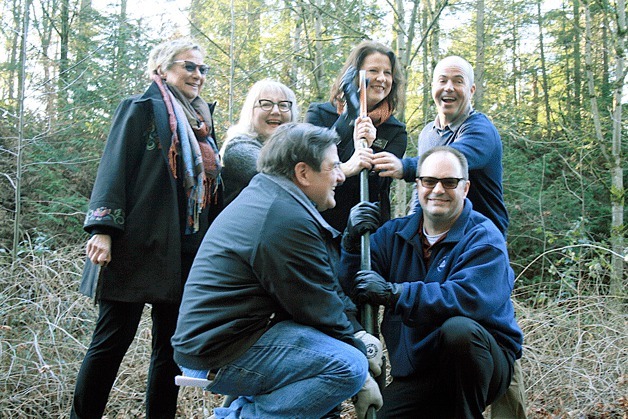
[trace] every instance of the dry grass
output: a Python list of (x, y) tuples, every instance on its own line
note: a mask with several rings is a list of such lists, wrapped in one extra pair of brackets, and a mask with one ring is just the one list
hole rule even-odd
[[(67, 417), (75, 378), (91, 334), (97, 311), (92, 302), (77, 292), (83, 260), (80, 248), (70, 248), (61, 251), (26, 254), (13, 267), (6, 257), (0, 256), (0, 417), (22, 418)], [(526, 385), (529, 418), (628, 418), (628, 318), (625, 299), (604, 298), (589, 290), (578, 289), (560, 300), (546, 299), (541, 307), (531, 308), (517, 303), (518, 318), (526, 336), (525, 353), (522, 363)], [(111, 394), (106, 414), (110, 418), (128, 418), (143, 417), (143, 391), (150, 351), (150, 319), (145, 315), (138, 331), (138, 335), (127, 355)], [(198, 389), (186, 388), (180, 392), (179, 416), (183, 418), (204, 418), (222, 399)], [(352, 408), (346, 403), (342, 417), (353, 418)], [(517, 289), (517, 296), (530, 295), (531, 289)], [(534, 293), (542, 292), (542, 286), (535, 285)]]

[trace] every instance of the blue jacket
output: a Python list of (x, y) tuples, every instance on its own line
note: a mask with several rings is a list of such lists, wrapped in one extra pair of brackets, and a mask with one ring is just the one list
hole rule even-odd
[[(432, 247), (432, 263), (427, 268), (423, 258), (419, 230), (422, 213), (420, 206), (415, 214), (387, 222), (370, 236), (372, 263), (372, 268), (390, 282), (403, 283), (403, 291), (395, 307), (386, 309), (382, 325), (382, 333), (387, 345), (393, 376), (406, 376), (421, 371), (423, 358), (435, 349), (437, 330), (444, 321), (455, 316), (464, 316), (479, 322), (514, 359), (521, 356), (523, 335), (515, 319), (514, 308), (510, 298), (514, 283), (514, 274), (510, 266), (504, 238), (490, 220), (472, 209), (472, 205), (467, 198), (462, 213), (443, 240)], [(360, 265), (360, 255), (349, 253), (342, 249), (340, 280), (347, 290)]]
[(291, 181), (281, 177), (257, 174), (250, 183), (216, 219), (209, 229), (199, 249), (185, 286), (176, 329), (172, 340), (175, 362), (185, 367), (196, 369), (217, 369), (231, 362), (248, 350), (268, 328), (279, 321), (291, 319), (299, 323), (313, 327), (366, 353), (365, 345), (353, 334), (362, 329), (355, 319), (356, 307), (343, 292), (337, 277), (338, 251), (332, 239), (340, 233), (327, 224), (307, 196)]
[[(448, 142), (428, 145), (424, 139), (429, 131), (434, 129), (434, 121), (425, 126), (419, 137), (419, 156), (428, 149), (436, 145), (448, 145), (462, 152), (468, 160), (469, 168), (469, 177), (471, 184), (468, 197), (474, 205), (474, 209), (491, 219), (506, 238), (509, 221), (508, 213), (504, 202), (502, 182), (502, 159), (503, 149), (501, 139), (497, 130), (490, 120), (482, 113), (474, 111), (456, 130)], [(403, 158), (403, 178), (408, 182), (415, 182), (418, 157)]]

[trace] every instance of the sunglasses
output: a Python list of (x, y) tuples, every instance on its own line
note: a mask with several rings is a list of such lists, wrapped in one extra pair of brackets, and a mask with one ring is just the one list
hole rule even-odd
[(264, 111), (271, 111), (276, 104), (280, 112), (285, 113), (290, 111), (292, 107), (292, 101), (284, 101), (274, 102), (270, 100), (261, 99), (257, 101), (260, 105), (256, 106), (260, 108)]
[(465, 178), (457, 178), (453, 177), (443, 178), (439, 178), (424, 176), (416, 178), (420, 181), (422, 186), (426, 188), (433, 189), (440, 182), (445, 189), (455, 189), (458, 185), (460, 181), (465, 180)]
[(205, 64), (197, 64), (191, 61), (183, 60), (175, 60), (177, 61), (173, 61), (173, 63), (181, 63), (185, 70), (191, 73), (195, 72), (198, 67), (199, 72), (203, 76), (207, 74), (209, 70), (209, 66)]

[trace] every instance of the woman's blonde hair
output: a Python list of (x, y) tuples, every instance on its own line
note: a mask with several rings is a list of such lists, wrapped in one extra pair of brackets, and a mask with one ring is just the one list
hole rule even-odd
[(168, 70), (172, 65), (177, 55), (183, 52), (191, 50), (198, 50), (204, 57), (204, 51), (202, 47), (190, 39), (181, 38), (163, 42), (152, 49), (149, 55), (147, 66), (147, 74), (150, 79), (153, 74), (159, 74), (159, 69), (161, 69), (162, 73)]
[(254, 138), (258, 138), (258, 133), (254, 131), (253, 122), (253, 114), (254, 108), (261, 95), (266, 92), (279, 93), (283, 94), (287, 100), (292, 101), (292, 108), (290, 122), (297, 122), (299, 115), (299, 111), (295, 93), (287, 86), (280, 82), (267, 78), (258, 81), (251, 87), (246, 97), (240, 112), (238, 123), (229, 128), (221, 149), (221, 153), (225, 150), (227, 143), (233, 138), (241, 135), (245, 135)]

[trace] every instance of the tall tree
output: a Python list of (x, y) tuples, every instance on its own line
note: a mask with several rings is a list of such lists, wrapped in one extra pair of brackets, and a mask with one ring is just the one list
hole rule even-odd
[(616, 0), (616, 29), (614, 34), (615, 68), (615, 80), (613, 92), (612, 132), (611, 169), (611, 200), (612, 210), (611, 233), (611, 246), (616, 255), (612, 260), (611, 283), (611, 293), (618, 296), (625, 295), (624, 272), (624, 261), (620, 256), (625, 252), (624, 241), (626, 230), (624, 222), (625, 198), (626, 194), (623, 180), (624, 176), (622, 154), (622, 96), (625, 85), (627, 70), (625, 63), (626, 56), (625, 43), (627, 30), (625, 0)]
[(545, 112), (545, 121), (547, 129), (551, 136), (552, 127), (550, 103), (549, 96), (550, 98), (549, 84), (547, 72), (547, 66), (545, 56), (545, 47), (543, 34), (544, 30), (543, 19), (543, 15), (541, 11), (541, 0), (536, 0), (537, 14), (537, 20), (539, 36), (539, 43), (540, 65), (542, 78), (544, 106)]
[(625, 85), (626, 71), (624, 67), (626, 27), (624, 0), (618, 0), (616, 13), (617, 19), (616, 28), (614, 32), (615, 56), (616, 63), (613, 102), (611, 137), (611, 154), (608, 153), (597, 98), (594, 75), (592, 39), (592, 26), (591, 5), (588, 1), (584, 1), (586, 39), (585, 44), (585, 58), (588, 89), (591, 100), (591, 112), (594, 124), (597, 141), (610, 170), (611, 187), (610, 185), (611, 217), (610, 242), (615, 255), (612, 259), (610, 287), (613, 294), (619, 296), (625, 293), (624, 282), (624, 261), (621, 256), (625, 252), (624, 245), (625, 228), (623, 218), (625, 199), (625, 191), (623, 183), (622, 150), (622, 105), (621, 101), (623, 89)]
[(485, 44), (484, 11), (484, 0), (477, 0), (476, 7), (476, 60), (474, 69), (476, 89), (474, 95), (474, 107), (481, 111), (483, 110), (484, 90), (484, 77), (485, 55)]
[(573, 72), (573, 105), (572, 110), (574, 118), (574, 122), (577, 126), (580, 121), (580, 111), (582, 103), (581, 96), (582, 77), (581, 74), (581, 48), (580, 41), (581, 37), (580, 22), (580, 4), (579, 0), (573, 0), (573, 61), (574, 65)]
[(17, 260), (18, 247), (21, 239), (21, 207), (22, 199), (21, 195), (22, 185), (22, 177), (23, 169), (22, 164), (24, 149), (23, 150), (24, 138), (24, 122), (25, 98), (27, 41), (29, 29), (29, 21), (31, 0), (26, 0), (24, 4), (22, 24), (22, 31), (20, 53), (20, 66), (18, 86), (19, 113), (18, 140), (16, 158), (17, 158), (15, 178), (15, 206), (12, 257), (13, 261)]

